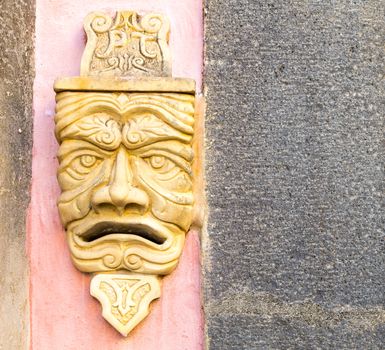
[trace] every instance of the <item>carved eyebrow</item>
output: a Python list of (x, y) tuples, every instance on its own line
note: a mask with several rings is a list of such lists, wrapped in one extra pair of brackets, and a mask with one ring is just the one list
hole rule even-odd
[(72, 123), (61, 132), (60, 137), (62, 140), (69, 139), (85, 140), (107, 150), (112, 150), (117, 148), (121, 143), (121, 127), (109, 114), (100, 113), (86, 116)]
[(165, 152), (173, 154), (182, 158), (189, 162), (192, 162), (194, 154), (191, 146), (187, 145), (171, 140), (169, 141), (165, 141), (153, 143), (149, 145), (144, 146), (137, 149), (134, 152), (140, 155), (146, 154), (146, 152)]
[(97, 146), (87, 141), (81, 140), (65, 140), (60, 146), (57, 155), (57, 157), (60, 163), (60, 167), (62, 167), (64, 163), (67, 163), (73, 160), (77, 156), (84, 154), (88, 152), (95, 154), (95, 156), (102, 157), (109, 156), (111, 153), (111, 151), (104, 150)]
[(129, 149), (134, 149), (156, 142), (168, 140), (178, 140), (184, 143), (190, 143), (192, 139), (192, 136), (181, 132), (177, 130), (153, 115), (149, 114), (128, 120), (125, 124), (122, 131), (123, 144)]
[(190, 175), (192, 174), (192, 170), (190, 164), (183, 158), (181, 156), (169, 151), (164, 151), (156, 149), (157, 150), (150, 150), (146, 152), (141, 155), (144, 159), (145, 158), (153, 156), (164, 156), (164, 157), (169, 159), (175, 163), (180, 167), (187, 173)]

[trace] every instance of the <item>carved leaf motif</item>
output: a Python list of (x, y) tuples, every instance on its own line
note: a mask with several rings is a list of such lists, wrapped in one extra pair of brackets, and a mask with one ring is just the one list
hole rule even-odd
[(123, 335), (127, 336), (130, 331), (149, 314), (149, 304), (155, 299), (160, 297), (160, 288), (159, 281), (155, 276), (134, 274), (99, 274), (94, 277), (91, 282), (91, 294), (101, 302), (103, 310), (103, 317), (116, 329)]
[(68, 130), (64, 130), (62, 136), (64, 138), (82, 139), (93, 143), (106, 149), (115, 149), (121, 143), (121, 133), (119, 124), (108, 116), (102, 114), (84, 118), (75, 125), (69, 126)]
[(126, 134), (126, 138), (129, 143), (133, 144), (144, 143), (150, 137), (164, 137), (168, 136), (172, 132), (171, 128), (157, 118), (152, 116), (145, 116), (143, 117), (134, 119), (127, 122)]

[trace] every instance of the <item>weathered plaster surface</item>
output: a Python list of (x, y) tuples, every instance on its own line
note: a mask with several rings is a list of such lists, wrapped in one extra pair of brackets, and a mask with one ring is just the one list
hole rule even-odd
[(32, 124), (33, 47), (34, 23), (34, 1), (2, 0), (0, 4), (0, 115), (0, 251), (0, 349), (26, 349), (28, 344), (28, 311), (28, 263), (25, 246), (26, 220), (26, 213), (29, 201), (29, 192), (31, 172)]
[(48, 349), (85, 349), (139, 349), (190, 350), (202, 348), (202, 322), (200, 306), (200, 287), (199, 246), (198, 233), (192, 230), (187, 236), (186, 247), (177, 270), (163, 281), (162, 299), (154, 303), (152, 312), (145, 322), (132, 332), (128, 339), (121, 337), (101, 316), (99, 303), (89, 295), (89, 276), (78, 272), (71, 264), (63, 230), (59, 221), (56, 204), (59, 193), (56, 177), (57, 162), (56, 158), (57, 144), (53, 134), (54, 125), (53, 121), (55, 101), (52, 87), (55, 77), (78, 75), (85, 37), (82, 28), (82, 20), (89, 11), (100, 10), (132, 9), (165, 13), (171, 20), (171, 49), (173, 57), (173, 75), (195, 79), (200, 87), (202, 58), (202, 32), (201, 3), (195, 0), (179, 1), (168, 0), (164, 1), (75, 1), (69, 0), (59, 1), (37, 0), (36, 25), (36, 78), (34, 86), (34, 117), (33, 180), (29, 230), (28, 234), (31, 264), (31, 345), (33, 350)]
[(210, 210), (205, 259), (205, 302), (209, 350), (238, 349), (380, 349), (384, 347), (385, 335), (384, 163), (385, 67), (384, 0), (351, 1), (245, 0), (207, 0), (206, 5), (206, 58), (205, 77), (208, 107), (206, 117), (207, 143), (206, 158), (208, 201)]

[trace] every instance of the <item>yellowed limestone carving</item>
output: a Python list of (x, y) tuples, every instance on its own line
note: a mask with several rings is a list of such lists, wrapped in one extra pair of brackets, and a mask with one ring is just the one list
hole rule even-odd
[(58, 178), (62, 191), (58, 204), (62, 221), (67, 231), (69, 245), (74, 263), (79, 270), (86, 272), (112, 271), (120, 269), (151, 274), (168, 274), (175, 268), (183, 247), (185, 234), (191, 224), (193, 203), (191, 162), (193, 158), (192, 148), (194, 100), (193, 95), (168, 93), (62, 92), (57, 94), (56, 134), (60, 144)]
[(128, 274), (99, 274), (94, 277), (91, 282), (91, 295), (98, 299), (103, 307), (103, 317), (116, 329), (123, 335), (127, 336), (130, 331), (149, 314), (149, 305), (153, 299), (160, 298), (160, 284), (158, 278), (150, 275)]
[(182, 251), (186, 233), (193, 221), (193, 153), (195, 84), (192, 80), (166, 77), (171, 71), (167, 42), (169, 29), (168, 21), (161, 15), (149, 14), (141, 17), (129, 10), (117, 14), (114, 20), (106, 15), (98, 13), (89, 14), (85, 21), (88, 42), (82, 61), (82, 77), (63, 78), (55, 81), (56, 101), (56, 136), (60, 145), (58, 153), (59, 164), (58, 179), (62, 192), (58, 202), (59, 213), (66, 232), (72, 259), (76, 267), (81, 271), (94, 274), (91, 284), (91, 294), (101, 302), (105, 319), (125, 336), (148, 314), (150, 302), (160, 296), (159, 276), (169, 274), (176, 266)]
[(148, 14), (140, 17), (136, 12), (130, 11), (117, 12), (114, 19), (108, 15), (100, 12), (95, 12), (90, 14), (85, 18), (84, 27), (87, 34), (87, 45), (82, 59), (81, 68), (81, 75), (86, 76), (92, 75), (103, 76), (171, 76), (171, 61), (168, 44), (169, 30), (169, 22), (165, 17), (159, 14)]

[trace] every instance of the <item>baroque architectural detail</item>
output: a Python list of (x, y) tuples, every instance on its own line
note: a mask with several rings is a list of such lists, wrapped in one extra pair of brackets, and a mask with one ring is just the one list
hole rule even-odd
[(159, 280), (156, 276), (131, 274), (99, 274), (94, 276), (91, 282), (90, 291), (91, 295), (98, 299), (102, 306), (102, 315), (109, 323), (123, 335), (127, 336), (130, 331), (149, 314), (149, 305), (155, 299), (160, 297), (160, 285)]
[(168, 20), (163, 16), (159, 14), (148, 14), (141, 16), (132, 11), (117, 12), (114, 19), (108, 15), (100, 12), (95, 12), (88, 15), (85, 19), (84, 24), (84, 28), (87, 34), (87, 45), (82, 59), (81, 70), (81, 75), (86, 76), (155, 76), (171, 76), (171, 60), (168, 46), (169, 26)]
[(86, 272), (109, 271), (120, 269), (146, 273), (167, 274), (175, 268), (184, 243), (184, 236), (192, 221), (193, 194), (192, 189), (192, 142), (194, 118), (194, 96), (186, 94), (162, 93), (110, 93), (88, 92), (62, 92), (57, 94), (56, 134), (60, 144), (58, 178), (62, 191), (58, 204), (60, 215), (67, 232), (69, 245), (74, 263), (79, 270)]
[(61, 191), (58, 207), (74, 265), (82, 272), (95, 274), (91, 283), (91, 294), (101, 302), (105, 319), (125, 336), (148, 314), (151, 301), (160, 296), (160, 276), (171, 273), (178, 263), (183, 247), (186, 233), (192, 224), (194, 200), (193, 191), (193, 151), (195, 100), (195, 83), (188, 79), (166, 77), (171, 71), (168, 43), (169, 23), (162, 15), (152, 14), (139, 16), (133, 11), (117, 12), (115, 19), (101, 13), (92, 13), (85, 18), (85, 28), (88, 39), (81, 66), (81, 77), (62, 78), (55, 82), (56, 99), (55, 134), (60, 145), (58, 153), (59, 166), (57, 175)]

